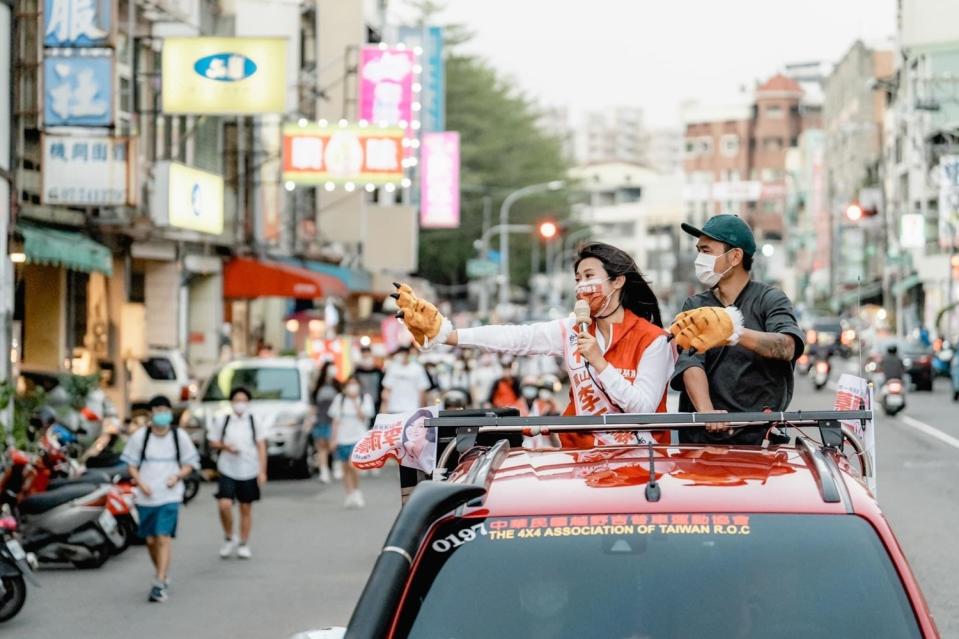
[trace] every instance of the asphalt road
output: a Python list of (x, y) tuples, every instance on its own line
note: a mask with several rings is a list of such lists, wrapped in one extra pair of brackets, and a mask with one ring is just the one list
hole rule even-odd
[[(41, 570), (42, 589), (31, 589), (24, 612), (0, 629), (5, 636), (39, 639), (86, 638), (109, 639), (185, 637), (248, 638), (283, 638), (300, 629), (345, 624), (400, 502), (394, 470), (363, 480), (368, 507), (360, 512), (342, 509), (342, 491), (338, 486), (324, 487), (315, 481), (274, 481), (266, 488), (265, 500), (256, 507), (252, 561), (220, 560), (217, 555), (221, 537), (208, 485), (185, 512), (174, 548), (172, 597), (165, 605), (146, 603), (151, 570), (144, 549), (135, 547), (96, 571), (83, 572), (70, 568)], [(959, 550), (954, 533), (959, 529), (959, 419), (945, 380), (939, 380), (936, 393), (911, 393), (904, 415), (879, 420), (878, 497), (917, 575), (944, 637), (959, 637)], [(832, 392), (814, 393), (807, 379), (799, 379), (793, 408), (830, 408)], [(943, 436), (932, 434), (923, 425), (937, 429)]]

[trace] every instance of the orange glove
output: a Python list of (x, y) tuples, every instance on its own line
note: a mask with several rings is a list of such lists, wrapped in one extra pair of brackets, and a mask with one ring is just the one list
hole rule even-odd
[(738, 343), (743, 327), (743, 318), (741, 312), (735, 307), (715, 307), (707, 306), (683, 312), (678, 315), (669, 329), (678, 346), (683, 349), (693, 348), (700, 353), (719, 346)]
[(452, 330), (452, 325), (438, 310), (432, 303), (417, 298), (411, 287), (403, 283), (393, 283), (398, 291), (390, 296), (395, 299), (399, 310), (395, 316), (409, 329), (418, 348), (428, 350), (437, 342), (444, 342)]

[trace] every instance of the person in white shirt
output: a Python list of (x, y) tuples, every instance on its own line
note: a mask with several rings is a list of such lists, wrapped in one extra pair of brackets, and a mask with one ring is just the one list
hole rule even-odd
[[(252, 504), (260, 499), (260, 488), (267, 482), (267, 454), (265, 433), (257, 428), (248, 406), (253, 394), (245, 388), (236, 386), (230, 393), (231, 410), (220, 423), (215, 423), (208, 435), (210, 447), (218, 451), (217, 468), (219, 474), (217, 498), (219, 514), (225, 537), (225, 541), (219, 552), (221, 558), (228, 558), (235, 552), (239, 559), (250, 559), (252, 555), (249, 545), (249, 539), (252, 527)], [(239, 502), (240, 522), (239, 544), (233, 532), (233, 502)]]
[(369, 428), (370, 421), (374, 414), (374, 404), (371, 396), (362, 392), (361, 384), (355, 376), (347, 378), (343, 392), (337, 395), (330, 406), (329, 415), (332, 421), (331, 441), (336, 459), (343, 465), (343, 483), (346, 493), (345, 508), (363, 508), (365, 504), (362, 494), (359, 489), (359, 479), (357, 471), (350, 462), (353, 448), (364, 436)]
[(173, 413), (170, 401), (160, 395), (149, 402), (152, 411), (151, 424), (134, 433), (127, 442), (121, 457), (129, 466), (129, 471), (136, 484), (135, 499), (139, 517), (139, 535), (145, 539), (155, 571), (155, 578), (148, 597), (150, 602), (165, 602), (168, 596), (168, 573), (171, 557), (172, 538), (176, 536), (179, 507), (183, 500), (184, 490), (183, 479), (199, 468), (199, 456), (188, 435), (172, 426)]
[(383, 382), (383, 404), (386, 413), (399, 413), (412, 412), (426, 404), (426, 392), (431, 386), (430, 381), (422, 365), (411, 359), (410, 347), (406, 346), (399, 348), (396, 352), (396, 356), (387, 369)]

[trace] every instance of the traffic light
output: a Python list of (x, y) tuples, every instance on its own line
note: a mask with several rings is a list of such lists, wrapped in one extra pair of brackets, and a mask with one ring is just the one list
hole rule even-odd
[(856, 223), (868, 217), (872, 217), (878, 215), (878, 210), (874, 207), (869, 207), (858, 202), (851, 202), (847, 207), (845, 211), (845, 217), (851, 222)]
[(544, 240), (551, 240), (557, 236), (559, 232), (559, 228), (555, 222), (546, 220), (548, 221), (543, 221), (538, 224), (537, 229), (540, 238)]

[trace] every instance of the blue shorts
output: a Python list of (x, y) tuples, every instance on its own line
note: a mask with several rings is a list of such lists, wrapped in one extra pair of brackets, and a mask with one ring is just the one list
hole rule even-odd
[(349, 462), (354, 448), (356, 444), (346, 444), (342, 445), (337, 445), (335, 452), (335, 458), (342, 462)]
[(329, 440), (331, 433), (331, 424), (327, 423), (317, 423), (313, 428), (311, 434), (314, 441), (325, 440)]
[(143, 538), (160, 536), (175, 537), (177, 527), (179, 508), (179, 503), (170, 503), (157, 506), (137, 506), (139, 517), (138, 535)]

